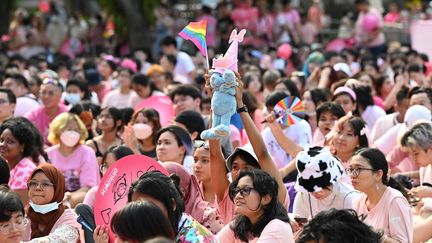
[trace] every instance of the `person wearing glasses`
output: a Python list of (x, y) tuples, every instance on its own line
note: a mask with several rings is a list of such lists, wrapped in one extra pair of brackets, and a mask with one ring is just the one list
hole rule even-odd
[(40, 91), (40, 98), (42, 102), (43, 106), (37, 108), (29, 111), (24, 116), (33, 123), (39, 130), (44, 139), (45, 143), (50, 146), (50, 144), (48, 140), (49, 126), (52, 121), (59, 115), (62, 113), (67, 112), (67, 107), (61, 103), (62, 90), (63, 90), (62, 86), (58, 80), (50, 78), (47, 78), (43, 80)]
[(364, 148), (357, 151), (352, 158), (346, 171), (350, 177), (354, 188), (362, 193), (353, 200), (353, 208), (358, 214), (362, 214), (366, 216), (365, 223), (375, 228), (384, 232), (381, 242), (406, 242), (408, 243), (413, 242), (413, 220), (410, 206), (407, 199), (408, 195), (401, 186), (392, 178), (388, 178), (388, 164), (384, 154), (380, 150), (371, 148)]
[(7, 188), (0, 188), (0, 242), (7, 243), (19, 243), (23, 241), (25, 227), (28, 221), (25, 217), (25, 211), (24, 206), (19, 197), (16, 193), (7, 190)]
[(39, 148), (37, 145), (37, 138), (42, 139), (37, 137), (30, 124), (24, 122), (25, 118), (16, 118), (11, 118), (4, 122), (0, 127), (0, 155), (7, 161), (10, 171), (10, 179), (8, 183), (9, 187), (18, 194), (24, 204), (26, 205), (28, 201), (27, 195), (28, 191), (26, 183), (30, 175), (40, 161), (41, 163), (41, 158)]
[(243, 169), (229, 187), (229, 196), (234, 203), (236, 217), (220, 231), (216, 237), (221, 242), (232, 242), (236, 243), (245, 242), (294, 242), (293, 235), (286, 209), (278, 201), (278, 184), (274, 178), (264, 171), (257, 169)]
[(25, 228), (24, 241), (28, 241), (33, 240), (39, 242), (77, 242), (80, 237), (81, 226), (77, 221), (77, 216), (74, 211), (63, 204), (63, 200), (65, 192), (65, 178), (62, 172), (54, 166), (46, 163), (36, 168), (31, 175), (27, 185), (29, 190), (30, 206), (27, 210), (27, 216), (30, 222)]

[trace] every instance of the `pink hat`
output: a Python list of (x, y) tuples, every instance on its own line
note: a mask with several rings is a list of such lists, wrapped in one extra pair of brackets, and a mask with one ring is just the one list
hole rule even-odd
[(137, 72), (138, 71), (137, 69), (137, 65), (133, 60), (129, 59), (125, 58), (127, 59), (125, 59), (121, 62), (120, 66), (124, 68), (128, 68), (132, 70), (133, 72)]
[(345, 86), (343, 86), (338, 88), (334, 91), (333, 95), (335, 96), (341, 93), (347, 93), (352, 97), (355, 102), (356, 100), (356, 95), (354, 91), (350, 88)]
[(216, 58), (213, 59), (213, 63), (212, 67), (215, 71), (219, 73), (224, 73), (226, 69), (227, 70), (231, 70), (235, 72), (237, 72), (238, 68), (237, 66), (238, 60), (237, 61), (238, 51), (238, 44), (243, 41), (246, 31), (247, 30), (243, 29), (237, 34), (237, 32), (235, 28), (231, 33), (231, 35), (229, 41), (230, 45), (228, 49), (224, 55), (220, 57)]

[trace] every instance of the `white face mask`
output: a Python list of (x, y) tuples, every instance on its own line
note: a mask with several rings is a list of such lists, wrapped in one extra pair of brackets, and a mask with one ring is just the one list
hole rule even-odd
[(78, 93), (66, 93), (65, 98), (65, 99), (69, 104), (73, 105), (78, 104), (81, 100), (80, 94)]
[(142, 139), (146, 139), (152, 135), (153, 130), (151, 126), (146, 124), (140, 123), (138, 123), (133, 125), (133, 128), (136, 138), (142, 140)]
[(60, 138), (61, 142), (65, 145), (69, 147), (74, 147), (78, 142), (81, 136), (80, 133), (79, 133), (75, 131), (65, 131), (61, 134)]
[(57, 210), (60, 203), (56, 202), (48, 203), (50, 204), (41, 205), (35, 204), (31, 202), (29, 202), (29, 204), (35, 212), (42, 214), (46, 214), (53, 211)]

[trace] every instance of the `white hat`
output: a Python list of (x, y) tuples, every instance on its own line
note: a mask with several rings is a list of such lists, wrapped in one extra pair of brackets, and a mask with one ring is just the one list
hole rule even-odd
[(241, 152), (241, 151), (245, 152), (251, 156), (256, 160), (254, 161), (245, 161), (249, 164), (252, 165), (256, 165), (260, 168), (259, 164), (258, 159), (250, 143), (248, 143), (241, 147), (237, 147), (229, 156), (226, 161), (226, 165), (229, 171), (231, 171), (231, 169), (233, 161), (237, 155), (237, 153)]
[(316, 146), (300, 152), (296, 157), (296, 164), (298, 172), (297, 181), (295, 185), (295, 190), (303, 192), (318, 192), (327, 187), (337, 182), (341, 177), (343, 173), (343, 168), (341, 162), (326, 148)]
[(341, 71), (343, 72), (350, 77), (352, 74), (350, 67), (345, 63), (338, 63), (334, 65), (333, 68), (336, 71)]

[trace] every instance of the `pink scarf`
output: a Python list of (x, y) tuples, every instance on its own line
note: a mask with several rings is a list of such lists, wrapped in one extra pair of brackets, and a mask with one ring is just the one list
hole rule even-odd
[(185, 212), (189, 214), (200, 223), (203, 224), (204, 222), (204, 211), (206, 207), (210, 206), (210, 203), (205, 201), (200, 188), (198, 181), (194, 175), (189, 174), (183, 166), (178, 163), (172, 162), (163, 163), (169, 174), (176, 174), (180, 179), (180, 188), (184, 202), (185, 206)]

